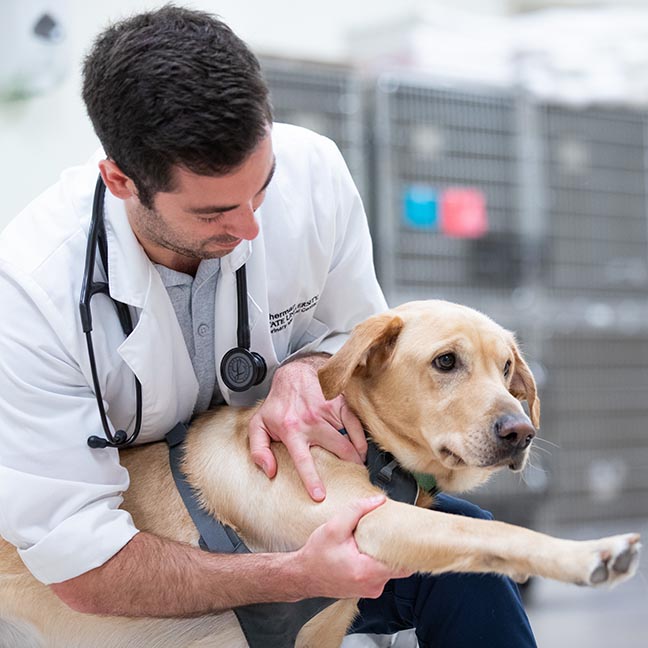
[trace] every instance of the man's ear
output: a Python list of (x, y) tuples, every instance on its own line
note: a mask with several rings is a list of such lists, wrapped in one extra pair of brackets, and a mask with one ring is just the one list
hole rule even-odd
[(113, 160), (107, 159), (99, 161), (99, 169), (103, 180), (108, 190), (116, 197), (125, 200), (133, 197), (137, 197), (137, 191), (134, 182), (125, 174), (121, 170)]
[(318, 373), (320, 384), (324, 395), (327, 400), (333, 399), (344, 391), (349, 380), (356, 370), (364, 368), (371, 373), (383, 369), (390, 359), (398, 337), (404, 325), (403, 321), (399, 316), (388, 312), (371, 317), (357, 326), (353, 330), (350, 337), (340, 350), (322, 366)]
[(509, 392), (519, 400), (524, 400), (528, 403), (531, 420), (535, 428), (539, 428), (540, 422), (540, 401), (537, 394), (537, 388), (535, 380), (527, 364), (521, 354), (516, 342), (514, 340), (512, 344), (512, 349), (514, 357), (514, 368), (509, 390)]

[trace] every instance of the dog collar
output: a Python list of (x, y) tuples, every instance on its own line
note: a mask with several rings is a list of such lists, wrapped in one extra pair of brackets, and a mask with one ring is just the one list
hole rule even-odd
[[(385, 492), (390, 499), (410, 504), (415, 504), (419, 494), (419, 484), (414, 475), (401, 466), (397, 459), (390, 453), (379, 448), (365, 430), (367, 438), (367, 456), (365, 462), (371, 483)], [(340, 434), (347, 435), (346, 428), (339, 429)]]
[(426, 491), (432, 495), (434, 495), (440, 492), (437, 481), (434, 475), (426, 473), (415, 472), (413, 474), (420, 488)]
[(370, 438), (366, 440), (368, 446), (366, 463), (371, 483), (383, 490), (390, 499), (410, 504), (415, 504), (419, 494), (419, 486), (414, 476), (402, 467), (392, 454), (380, 449)]

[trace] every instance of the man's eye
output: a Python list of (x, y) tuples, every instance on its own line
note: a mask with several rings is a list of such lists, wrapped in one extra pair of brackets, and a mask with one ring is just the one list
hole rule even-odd
[(504, 377), (508, 378), (508, 377), (510, 373), (511, 364), (512, 364), (510, 360), (507, 360), (504, 367)]
[(208, 216), (198, 217), (198, 221), (205, 223), (211, 223), (216, 221), (221, 218), (222, 214), (216, 214), (212, 216)]
[(434, 359), (433, 364), (440, 370), (446, 372), (450, 371), (455, 368), (456, 364), (456, 355), (453, 353), (445, 353), (438, 356)]

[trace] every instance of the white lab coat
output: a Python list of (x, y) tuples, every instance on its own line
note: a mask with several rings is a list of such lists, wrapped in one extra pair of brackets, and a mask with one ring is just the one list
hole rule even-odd
[[(88, 228), (99, 153), (87, 165), (66, 171), (59, 182), (29, 205), (0, 235), (0, 364), (0, 534), (17, 547), (21, 558), (36, 577), (46, 584), (69, 579), (104, 563), (138, 532), (129, 514), (118, 508), (130, 481), (115, 449), (89, 449), (88, 435), (103, 436), (78, 309)], [(252, 349), (265, 357), (269, 371), (262, 385), (241, 394), (229, 392), (218, 375), (219, 387), (230, 405), (249, 405), (267, 393), (275, 367), (295, 351), (336, 351), (354, 324), (387, 307), (374, 275), (370, 237), (360, 200), (340, 153), (332, 142), (305, 129), (277, 124), (272, 131), (277, 170), (257, 215), (262, 230), (254, 242), (244, 242), (222, 260), (215, 301), (215, 365), (236, 342), (237, 309), (235, 271), (246, 262)], [(125, 340), (112, 303), (102, 294), (92, 298), (93, 336), (100, 383), (111, 426), (132, 431), (136, 410), (133, 374), (138, 375), (143, 387), (143, 422), (139, 442), (158, 440), (179, 421), (189, 421), (198, 393), (198, 385), (177, 318), (160, 277), (132, 232), (122, 202), (107, 192), (105, 206), (111, 296), (131, 306), (137, 322), (133, 333)], [(98, 260), (94, 279), (104, 276)]]

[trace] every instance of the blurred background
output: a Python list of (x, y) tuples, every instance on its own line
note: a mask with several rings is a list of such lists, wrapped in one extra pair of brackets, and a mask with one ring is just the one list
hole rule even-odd
[[(504, 474), (470, 497), (502, 519), (568, 537), (588, 537), (631, 530), (648, 531), (648, 0), (523, 0), (389, 0), (308, 2), (241, 0), (176, 2), (219, 14), (260, 56), (271, 90), (277, 120), (305, 125), (337, 141), (364, 198), (373, 235), (378, 276), (391, 305), (418, 298), (444, 298), (476, 307), (516, 332), (540, 386), (543, 429), (524, 477)], [(86, 160), (98, 145), (80, 99), (80, 63), (94, 36), (110, 21), (163, 4), (155, 1), (114, 0), (104, 5), (76, 0), (2, 0), (0, 7), (0, 148), (1, 228), (66, 167)], [(648, 636), (648, 570), (644, 567), (636, 579), (612, 592), (595, 592), (543, 582), (532, 582), (525, 593), (528, 609), (541, 646), (640, 646)], [(390, 641), (412, 644), (411, 636)]]

